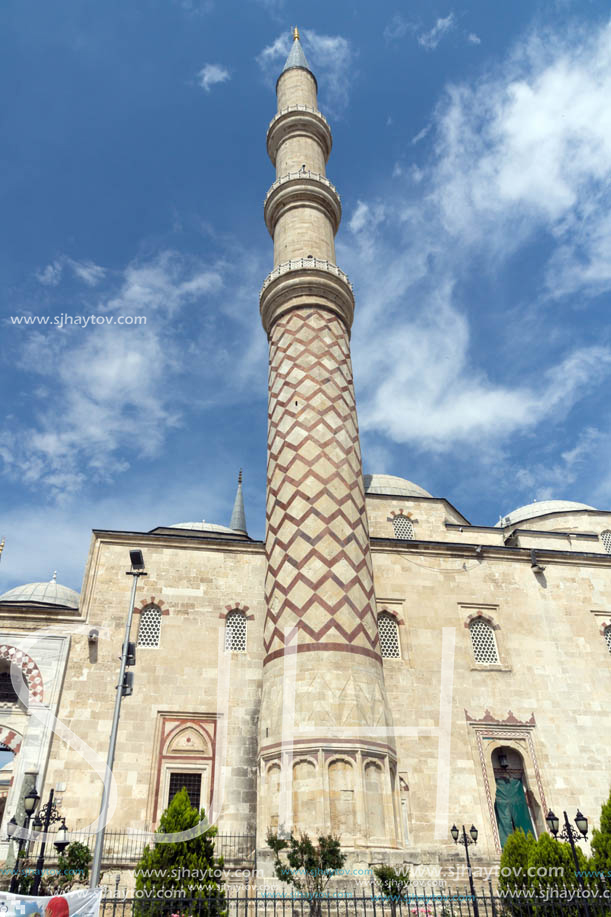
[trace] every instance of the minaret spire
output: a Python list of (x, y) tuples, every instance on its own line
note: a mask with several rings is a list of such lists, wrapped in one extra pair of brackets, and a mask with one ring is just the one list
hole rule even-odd
[[(265, 221), (274, 243), (274, 268), (264, 282), (260, 298), (261, 319), (269, 340), (269, 385), (265, 600), (266, 612), (263, 636), (263, 680), (259, 733), (261, 807), (257, 831), (261, 848), (270, 824), (318, 834), (340, 834), (348, 846), (367, 847), (374, 834), (381, 847), (395, 846), (398, 837), (395, 741), (382, 668), (349, 340), (354, 310), (353, 290), (345, 273), (336, 265), (335, 238), (341, 219), (340, 197), (325, 173), (332, 142), (329, 124), (317, 107), (317, 86), (296, 32), (287, 62), (277, 81), (277, 112), (268, 129), (267, 148), (277, 174), (264, 203)], [(382, 813), (375, 823), (367, 826), (367, 812)], [(290, 788), (296, 779), (299, 789), (292, 795)]]
[(238, 484), (230, 524), (230, 528), (238, 532), (247, 533), (244, 505), (242, 486), (242, 469), (240, 469), (238, 477)]

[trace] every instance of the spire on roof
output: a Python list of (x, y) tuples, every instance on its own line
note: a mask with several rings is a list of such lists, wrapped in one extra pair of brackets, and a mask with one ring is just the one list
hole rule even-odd
[(307, 60), (300, 41), (299, 32), (298, 28), (296, 26), (293, 31), (293, 43), (282, 73), (292, 68), (302, 68), (310, 70)]
[(230, 522), (230, 528), (235, 531), (247, 534), (247, 532), (242, 488), (242, 471), (240, 468), (237, 490)]
[(57, 571), (54, 571), (51, 579), (50, 582), (56, 583), (57, 579)]

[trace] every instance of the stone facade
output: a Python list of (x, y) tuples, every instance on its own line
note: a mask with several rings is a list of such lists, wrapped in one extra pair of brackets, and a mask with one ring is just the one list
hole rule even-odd
[[(224, 836), (249, 836), (262, 873), (271, 871), (265, 841), (268, 829), (338, 833), (353, 865), (381, 862), (452, 865), (462, 858), (448, 835), (451, 823), (477, 825), (480, 839), (472, 854), (475, 864), (497, 862), (502, 844), (494, 809), (496, 782), (507, 774), (521, 780), (535, 832), (544, 831), (546, 810), (580, 809), (595, 823), (608, 792), (611, 668), (611, 514), (578, 504), (549, 501), (508, 515), (498, 526), (472, 525), (454, 506), (402, 478), (362, 474), (349, 345), (354, 299), (348, 279), (335, 264), (334, 239), (341, 214), (339, 196), (324, 174), (332, 143), (329, 125), (317, 109), (316, 80), (298, 54), (278, 80), (278, 112), (268, 129), (268, 150), (278, 176), (265, 202), (265, 217), (275, 245), (275, 266), (261, 292), (261, 315), (270, 346), (267, 524), (265, 542), (251, 540), (243, 530), (193, 523), (161, 527), (149, 533), (94, 531), (78, 610), (32, 614), (26, 608), (1, 603), (2, 647), (12, 647), (30, 672), (31, 705), (0, 708), (0, 742), (20, 747), (4, 819), (19, 807), (28, 773), (37, 772), (40, 793), (53, 788), (70, 829), (86, 831), (98, 816), (101, 794), (100, 768), (106, 759), (120, 652), (130, 593), (129, 549), (142, 549), (148, 574), (138, 584), (132, 639), (139, 641), (133, 694), (123, 701), (114, 772), (117, 794), (108, 830), (154, 829), (179, 780), (184, 779)], [(47, 705), (84, 745), (35, 720), (35, 707)]]

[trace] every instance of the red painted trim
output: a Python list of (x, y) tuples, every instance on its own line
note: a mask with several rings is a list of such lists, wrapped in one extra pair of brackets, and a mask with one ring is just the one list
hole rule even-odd
[(340, 652), (367, 656), (377, 661), (382, 665), (382, 658), (380, 653), (369, 649), (343, 643), (330, 643), (313, 643), (287, 646), (269, 653), (264, 659), (264, 666), (272, 661), (285, 655), (318, 651), (333, 652)]

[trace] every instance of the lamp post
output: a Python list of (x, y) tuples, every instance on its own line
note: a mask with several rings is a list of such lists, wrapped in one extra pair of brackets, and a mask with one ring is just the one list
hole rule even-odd
[[(30, 819), (34, 813), (38, 804), (40, 798), (34, 785), (28, 792), (23, 800), (25, 816), (23, 828), (24, 832), (28, 832)], [(19, 873), (20, 863), (28, 837), (20, 836), (17, 852), (9, 889), (11, 893), (17, 893), (20, 885)], [(9, 822), (7, 828), (7, 833), (10, 840), (13, 837), (19, 827), (14, 815)]]
[(102, 799), (99, 816), (100, 826), (97, 833), (91, 872), (90, 888), (96, 888), (100, 877), (102, 856), (112, 776), (122, 698), (131, 695), (133, 688), (133, 675), (125, 672), (126, 666), (135, 664), (135, 645), (129, 642), (131, 630), (137, 585), (140, 576), (146, 576), (142, 552), (138, 550), (130, 550), (131, 570), (126, 571), (126, 575), (133, 577), (130, 601), (122, 649), (114, 711), (107, 757), (107, 769), (103, 788)]
[[(579, 864), (575, 842), (587, 839), (588, 827), (588, 823), (587, 818), (578, 809), (575, 817), (575, 821), (578, 831), (573, 828), (570, 822), (566, 811), (563, 811), (564, 821), (564, 828), (559, 832), (560, 819), (550, 810), (546, 817), (546, 821), (551, 832), (555, 838), (565, 841), (568, 841), (571, 847), (576, 872), (582, 891), (585, 891), (585, 884), (581, 869)], [(585, 913), (589, 915), (589, 909), (587, 901), (584, 896), (583, 900)]]
[(473, 878), (472, 870), (468, 850), (469, 844), (477, 844), (478, 830), (473, 824), (469, 831), (470, 837), (467, 836), (464, 824), (462, 826), (462, 838), (460, 835), (460, 831), (454, 823), (450, 832), (455, 843), (460, 843), (464, 845), (471, 893), (473, 904), (473, 909), (474, 917), (479, 917), (479, 913)]
[(34, 828), (44, 831), (45, 837), (41, 844), (40, 853), (36, 863), (36, 868), (31, 893), (34, 896), (38, 894), (40, 886), (44, 864), (46, 845), (46, 835), (51, 824), (62, 821), (62, 825), (57, 832), (57, 840), (53, 843), (60, 854), (68, 845), (67, 835), (68, 831), (65, 824), (65, 820), (54, 803), (54, 791), (51, 787), (49, 794), (48, 802), (41, 808), (33, 823)]

